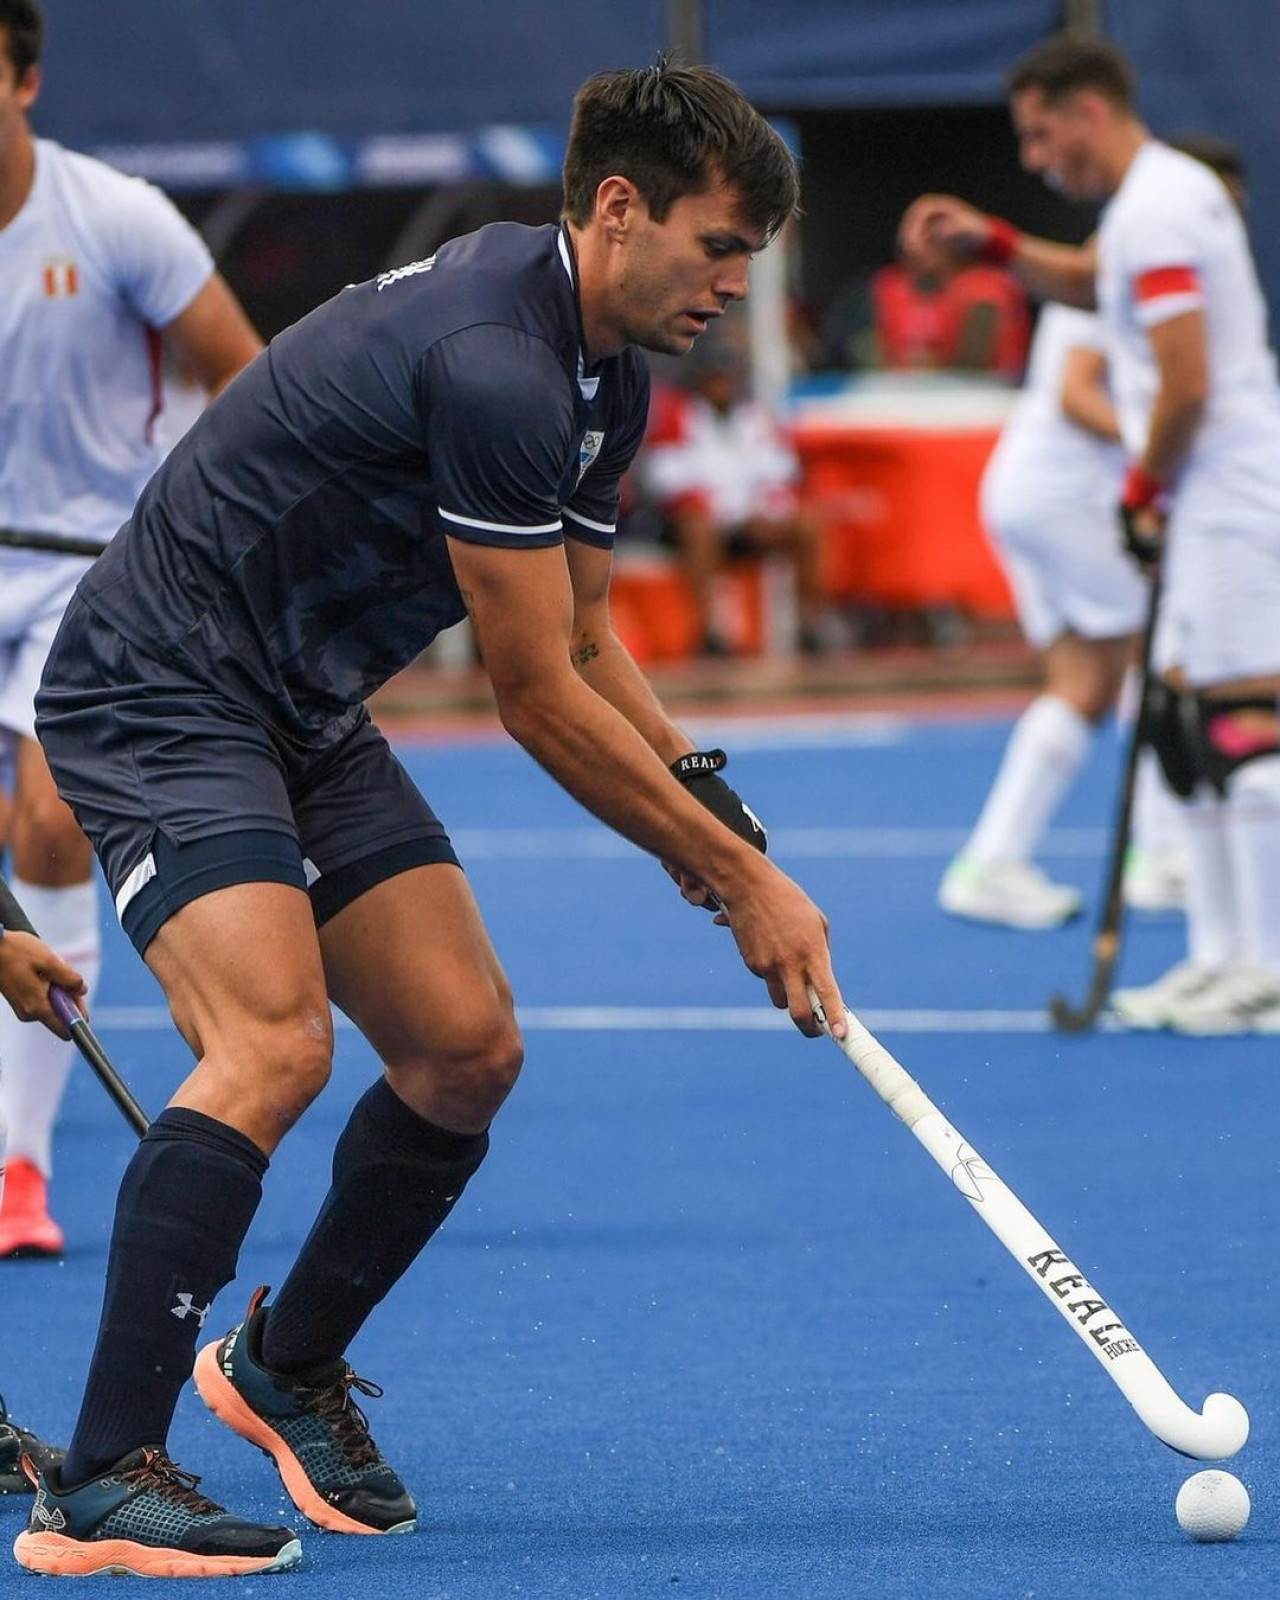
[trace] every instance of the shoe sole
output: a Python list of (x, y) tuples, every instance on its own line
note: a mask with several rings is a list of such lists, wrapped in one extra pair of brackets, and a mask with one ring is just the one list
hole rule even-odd
[(1064, 912), (1052, 920), (1023, 918), (953, 903), (939, 897), (938, 904), (941, 910), (954, 917), (987, 925), (1000, 926), (1017, 931), (1052, 931), (1060, 928), (1080, 916), (1083, 908), (1078, 905)]
[(63, 1244), (47, 1245), (30, 1241), (23, 1241), (0, 1249), (0, 1260), (41, 1260), (60, 1259), (63, 1254)]
[(275, 1556), (215, 1556), (194, 1554), (170, 1548), (146, 1546), (129, 1540), (75, 1540), (61, 1534), (25, 1531), (16, 1538), (13, 1548), (15, 1558), (26, 1569), (37, 1574), (61, 1577), (101, 1575), (167, 1578), (228, 1577), (284, 1572), (298, 1566), (302, 1553), (300, 1541), (292, 1539)]
[(322, 1497), (312, 1484), (302, 1465), (286, 1441), (257, 1413), (249, 1406), (223, 1373), (218, 1354), (221, 1340), (205, 1346), (198, 1354), (194, 1368), (194, 1380), (199, 1394), (214, 1415), (240, 1436), (260, 1449), (272, 1459), (286, 1490), (297, 1509), (315, 1525), (327, 1531), (363, 1535), (410, 1533), (416, 1530), (416, 1518), (384, 1530), (361, 1522), (343, 1513)]

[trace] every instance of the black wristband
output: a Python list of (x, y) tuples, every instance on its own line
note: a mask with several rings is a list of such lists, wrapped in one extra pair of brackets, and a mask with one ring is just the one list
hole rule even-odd
[(1131, 508), (1122, 504), (1117, 508), (1122, 537), (1122, 543), (1126, 552), (1137, 564), (1142, 571), (1150, 573), (1161, 565), (1163, 542), (1159, 537), (1138, 531), (1136, 523), (1137, 513)]
[(724, 750), (714, 749), (706, 752), (688, 752), (671, 764), (670, 770), (697, 800), (739, 837), (763, 853), (767, 850), (767, 834), (763, 826), (737, 793), (719, 775), (728, 762)]

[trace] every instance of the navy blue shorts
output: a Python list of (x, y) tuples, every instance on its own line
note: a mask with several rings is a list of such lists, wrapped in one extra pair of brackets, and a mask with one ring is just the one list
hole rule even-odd
[(457, 861), (446, 831), (363, 709), (338, 741), (319, 750), (270, 727), (244, 705), (221, 695), (171, 663), (153, 660), (73, 600), (51, 654), (37, 702), (37, 732), (59, 789), (96, 850), (125, 930), (141, 954), (164, 922), (183, 905), (213, 890), (241, 882), (281, 881), (309, 891), (318, 926), (378, 883), (418, 865)]

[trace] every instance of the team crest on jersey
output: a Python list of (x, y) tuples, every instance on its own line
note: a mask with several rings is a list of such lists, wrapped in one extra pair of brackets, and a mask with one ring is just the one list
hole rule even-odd
[(578, 482), (580, 482), (599, 454), (606, 434), (602, 431), (587, 431), (584, 436), (579, 449), (579, 461)]
[(72, 259), (63, 257), (50, 257), (45, 259), (42, 265), (42, 277), (45, 296), (49, 298), (61, 298), (72, 297), (78, 293), (79, 281), (77, 265)]

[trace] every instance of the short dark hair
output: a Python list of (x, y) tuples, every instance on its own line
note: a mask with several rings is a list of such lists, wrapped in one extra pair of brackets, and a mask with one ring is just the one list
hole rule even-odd
[(634, 184), (657, 222), (665, 221), (672, 205), (686, 194), (704, 193), (720, 177), (739, 192), (746, 221), (772, 238), (799, 206), (799, 183), (795, 162), (779, 135), (728, 79), (706, 67), (683, 67), (661, 60), (648, 69), (607, 71), (594, 75), (577, 92), (563, 175), (565, 217), (577, 226), (585, 226), (593, 213), (598, 186), (611, 175), (624, 176)]
[(1013, 67), (1006, 76), (1006, 90), (1010, 96), (1032, 89), (1039, 90), (1048, 102), (1056, 102), (1079, 90), (1092, 90), (1102, 95), (1118, 109), (1128, 111), (1135, 107), (1137, 88), (1135, 75), (1129, 60), (1119, 48), (1104, 37), (1062, 32), (1032, 47)]
[(29, 70), (39, 62), (43, 43), (44, 25), (42, 14), (33, 0), (0, 0), (0, 31), (7, 35), (8, 54), (14, 69), (16, 79), (21, 83)]
[(1199, 132), (1185, 132), (1169, 139), (1168, 143), (1174, 148), (1198, 160), (1225, 180), (1237, 182), (1242, 185), (1247, 181), (1246, 165), (1240, 148), (1230, 140), (1216, 135)]

